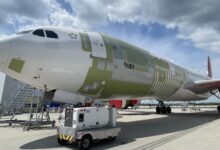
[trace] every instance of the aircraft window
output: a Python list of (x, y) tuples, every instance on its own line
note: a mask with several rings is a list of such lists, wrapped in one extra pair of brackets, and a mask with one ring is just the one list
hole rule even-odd
[(79, 120), (78, 118), (79, 122), (84, 122), (84, 114), (80, 113), (79, 116)]
[(44, 31), (42, 29), (38, 29), (34, 31), (33, 34), (34, 35), (38, 36), (45, 37)]
[(26, 30), (24, 31), (18, 32), (17, 35), (26, 34), (27, 34), (33, 31), (34, 30)]
[(53, 38), (58, 39), (58, 36), (55, 32), (47, 30), (46, 31), (47, 38)]

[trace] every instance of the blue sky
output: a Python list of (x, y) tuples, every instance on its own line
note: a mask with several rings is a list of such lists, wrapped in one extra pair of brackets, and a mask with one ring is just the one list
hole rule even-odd
[(202, 74), (206, 74), (206, 67), (207, 56), (211, 56), (214, 76), (216, 78), (220, 78), (220, 69), (218, 69), (220, 62), (220, 22), (219, 11), (220, 2), (216, 0), (209, 0), (211, 1), (202, 0), (198, 2), (189, 0), (176, 1), (168, 0), (135, 0), (111, 0), (107, 1), (97, 0), (39, 0), (35, 1), (23, 0), (10, 0), (0, 2), (0, 37), (2, 37), (13, 34), (21, 30), (33, 28), (44, 25), (64, 26), (87, 29), (105, 33), (141, 47), (158, 56), (184, 66)]

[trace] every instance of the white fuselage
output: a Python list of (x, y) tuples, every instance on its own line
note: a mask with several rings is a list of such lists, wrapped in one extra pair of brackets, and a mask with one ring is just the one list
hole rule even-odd
[[(87, 53), (81, 50), (81, 45), (79, 35), (77, 31), (73, 30), (71, 32), (77, 35), (77, 39), (70, 39), (67, 35), (62, 32), (56, 31), (59, 35), (59, 39), (52, 39), (45, 37), (33, 36), (32, 34), (20, 35), (16, 35), (10, 39), (11, 44), (11, 48), (7, 59), (3, 60), (7, 64), (2, 66), (4, 72), (12, 77), (16, 79), (40, 88), (55, 89), (59, 88), (65, 91), (76, 93), (82, 85), (85, 79), (88, 70), (92, 63), (89, 53)], [(16, 72), (7, 68), (10, 60), (13, 58), (24, 61), (24, 65), (20, 74)]]
[[(133, 74), (137, 71), (141, 78), (145, 75), (150, 74), (143, 71), (143, 69), (137, 70), (132, 70), (132, 65), (122, 61), (121, 67), (117, 61), (110, 63), (101, 60), (107, 58), (106, 46), (99, 33), (85, 31), (67, 28), (60, 28), (46, 27), (44, 28), (40, 28), (45, 36), (37, 36), (32, 34), (32, 32), (26, 34), (16, 35), (7, 39), (0, 40), (0, 66), (1, 70), (11, 77), (36, 87), (49, 90), (60, 90), (77, 94), (82, 87), (86, 79), (91, 80), (87, 76), (89, 69), (93, 67), (95, 61), (91, 58), (99, 57), (97, 68), (100, 70), (108, 70), (113, 71), (112, 79), (119, 81), (117, 84), (124, 82), (132, 82), (140, 84), (142, 82), (153, 83), (153, 76), (149, 77), (149, 81), (141, 80), (132, 76), (132, 78), (127, 79), (125, 74), (123, 78), (123, 73), (127, 72)], [(206, 93), (199, 95), (184, 89), (181, 87), (168, 98), (172, 100), (186, 100), (205, 99), (209, 97), (210, 95)], [(84, 33), (88, 35), (91, 42), (92, 52), (87, 52), (86, 48), (82, 49), (82, 40), (80, 36)], [(83, 90), (93, 90), (106, 84), (106, 81), (97, 81), (99, 82), (94, 81), (91, 85), (85, 85)], [(157, 75), (158, 80), (162, 79), (164, 83), (160, 82), (164, 85), (163, 89), (170, 86), (161, 74), (165, 70), (160, 70)], [(59, 38), (51, 38), (45, 33), (48, 31), (55, 31)], [(186, 70), (186, 77), (189, 81), (194, 79)], [(155, 81), (155, 91), (157, 88), (161, 94), (160, 89)], [(157, 95), (145, 95), (148, 97), (157, 98)], [(128, 92), (123, 96), (130, 96)], [(124, 65), (126, 65), (130, 68), (124, 68)], [(118, 77), (113, 73), (119, 73)], [(178, 65), (169, 64), (174, 67)], [(112, 81), (111, 85), (116, 85)], [(119, 91), (123, 94), (127, 92)], [(97, 93), (102, 92), (103, 88)], [(84, 44), (84, 47), (89, 45)], [(207, 77), (200, 77), (205, 79)], [(181, 67), (178, 67), (181, 71)], [(133, 81), (129, 79), (135, 79)], [(112, 93), (116, 95), (118, 93)], [(151, 71), (153, 74), (154, 70)]]

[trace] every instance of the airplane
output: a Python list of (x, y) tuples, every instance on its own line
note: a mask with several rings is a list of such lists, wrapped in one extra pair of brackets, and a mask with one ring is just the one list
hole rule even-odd
[[(212, 72), (210, 59), (208, 56), (208, 76), (198, 74), (174, 63), (157, 57), (146, 50), (102, 33), (95, 32), (63, 27), (44, 26), (29, 30), (23, 31), (9, 37), (0, 40), (0, 70), (13, 78), (38, 88), (45, 89), (46, 92), (51, 92), (51, 98), (56, 91), (62, 91), (91, 97), (94, 99), (117, 99), (121, 98), (132, 99), (156, 99), (160, 102), (156, 108), (156, 113), (171, 113), (171, 107), (165, 105), (163, 101), (183, 101), (204, 100), (208, 98), (212, 95), (217, 95), (220, 88), (220, 80), (216, 80), (212, 79)], [(217, 109), (220, 110), (220, 105)]]

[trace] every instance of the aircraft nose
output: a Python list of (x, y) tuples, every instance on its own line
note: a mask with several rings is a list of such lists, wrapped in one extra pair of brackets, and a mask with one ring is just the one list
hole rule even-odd
[(3, 66), (7, 63), (11, 49), (11, 40), (7, 39), (4, 39), (0, 40), (0, 65), (2, 66), (3, 64)]

